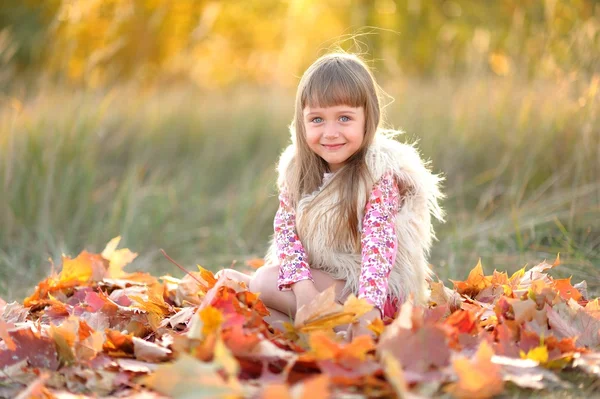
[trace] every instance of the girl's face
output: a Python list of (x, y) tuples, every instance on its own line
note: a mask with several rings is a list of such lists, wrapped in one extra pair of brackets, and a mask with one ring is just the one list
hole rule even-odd
[(365, 116), (363, 107), (356, 108), (344, 105), (322, 108), (305, 107), (303, 111), (303, 121), (305, 129), (307, 142), (311, 150), (313, 151), (327, 162), (331, 171), (336, 173), (345, 163), (362, 145), (365, 131)]

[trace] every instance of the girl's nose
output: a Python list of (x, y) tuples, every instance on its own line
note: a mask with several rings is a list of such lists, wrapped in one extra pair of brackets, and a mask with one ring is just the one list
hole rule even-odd
[(338, 136), (339, 134), (339, 132), (337, 126), (334, 124), (327, 124), (324, 129), (324, 137), (329, 138), (334, 138)]

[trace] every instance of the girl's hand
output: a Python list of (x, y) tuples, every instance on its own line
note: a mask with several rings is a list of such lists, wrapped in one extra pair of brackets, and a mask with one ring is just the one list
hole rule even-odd
[(303, 306), (308, 304), (320, 293), (317, 289), (312, 281), (308, 280), (302, 280), (292, 285), (292, 291), (294, 292), (296, 299), (296, 312)]
[(370, 311), (359, 318), (357, 322), (350, 324), (350, 325), (346, 334), (346, 339), (349, 343), (356, 337), (363, 335), (368, 335), (375, 339), (377, 335), (366, 327), (374, 320), (382, 317), (379, 309), (375, 308)]
[(214, 275), (215, 279), (220, 280), (218, 279), (227, 278), (239, 282), (244, 282), (246, 285), (246, 287), (249, 287), (251, 276), (245, 274), (233, 269), (222, 269)]

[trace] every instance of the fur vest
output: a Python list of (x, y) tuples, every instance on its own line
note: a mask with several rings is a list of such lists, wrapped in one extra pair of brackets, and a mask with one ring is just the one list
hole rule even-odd
[[(394, 264), (389, 279), (388, 294), (405, 301), (412, 294), (417, 304), (425, 304), (430, 296), (427, 282), (432, 273), (427, 260), (432, 242), (436, 238), (431, 221), (431, 215), (443, 222), (444, 213), (437, 201), (444, 197), (440, 190), (440, 183), (443, 178), (430, 172), (427, 167), (428, 163), (423, 162), (415, 145), (404, 144), (393, 139), (393, 130), (391, 135), (378, 132), (372, 144), (367, 152), (366, 163), (373, 179), (359, 194), (358, 211), (359, 230), (362, 231), (362, 221), (366, 204), (373, 185), (377, 181), (388, 171), (392, 171), (401, 187), (405, 188), (405, 194), (400, 200), (400, 207), (395, 220), (398, 249)], [(327, 272), (334, 278), (346, 281), (344, 293), (358, 294), (362, 260), (361, 253), (353, 251), (351, 243), (337, 243), (332, 247), (325, 244), (335, 231), (334, 218), (328, 217), (328, 213), (339, 201), (337, 193), (331, 192), (316, 206), (305, 212), (306, 207), (331, 178), (331, 174), (327, 174), (320, 188), (312, 194), (303, 196), (296, 208), (296, 222), (304, 227), (298, 234), (307, 254), (309, 267)], [(281, 155), (278, 167), (278, 185), (280, 189), (286, 181), (286, 170), (296, 151), (295, 145), (291, 144)], [(265, 258), (266, 263), (278, 263), (276, 242), (272, 239)]]

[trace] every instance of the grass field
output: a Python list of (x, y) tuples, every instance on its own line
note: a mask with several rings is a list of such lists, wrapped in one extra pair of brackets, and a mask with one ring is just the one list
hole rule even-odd
[[(293, 110), (293, 93), (282, 90), (239, 89), (231, 92), (207, 93), (188, 88), (138, 90), (122, 87), (100, 92), (44, 89), (32, 96), (6, 95), (0, 101), (0, 297), (19, 300), (51, 269), (50, 257), (58, 264), (61, 253), (75, 255), (83, 249), (98, 251), (114, 236), (123, 235), (122, 244), (141, 254), (130, 268), (181, 275), (159, 252), (160, 247), (189, 269), (197, 263), (214, 270), (264, 254), (277, 205), (274, 169), (277, 157), (289, 140), (287, 129)], [(587, 280), (592, 293), (600, 290), (600, 97), (598, 90), (600, 79), (571, 76), (557, 83), (480, 78), (471, 80), (397, 81), (382, 85), (396, 100), (386, 108), (390, 124), (407, 132), (401, 140), (418, 142), (423, 155), (432, 161), (432, 170), (445, 175), (447, 223), (436, 227), (438, 238), (430, 260), (439, 278), (463, 279), (480, 257), (485, 270), (512, 270), (547, 259), (553, 261), (560, 251), (562, 265), (554, 274)]]

